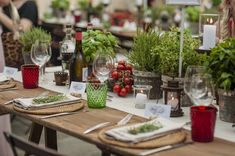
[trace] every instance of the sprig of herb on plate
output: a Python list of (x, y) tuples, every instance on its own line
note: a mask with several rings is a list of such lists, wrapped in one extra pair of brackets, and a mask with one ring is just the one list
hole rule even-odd
[(139, 134), (140, 133), (145, 133), (154, 131), (159, 129), (163, 127), (164, 126), (160, 123), (157, 124), (153, 123), (147, 123), (145, 124), (144, 124), (138, 127), (132, 128), (128, 130), (128, 133), (135, 135)]
[(35, 98), (31, 101), (33, 101), (33, 104), (42, 104), (54, 102), (61, 101), (67, 98), (66, 97), (65, 95), (52, 95), (54, 96), (41, 97)]

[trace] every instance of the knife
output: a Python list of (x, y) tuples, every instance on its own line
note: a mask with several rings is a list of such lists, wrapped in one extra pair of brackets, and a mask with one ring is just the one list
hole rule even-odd
[(140, 156), (145, 156), (155, 153), (164, 151), (173, 149), (181, 147), (186, 145), (193, 144), (193, 142), (191, 141), (187, 141), (189, 142), (179, 143), (181, 144), (169, 145), (157, 148), (150, 150), (145, 151), (138, 154)]
[(110, 122), (103, 122), (105, 123), (101, 123), (94, 126), (90, 128), (83, 132), (83, 134), (86, 134), (97, 129), (102, 128), (110, 124)]

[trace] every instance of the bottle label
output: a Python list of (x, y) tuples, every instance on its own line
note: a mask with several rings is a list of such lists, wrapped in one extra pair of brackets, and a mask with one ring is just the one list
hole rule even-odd
[(86, 67), (82, 69), (82, 81), (85, 82), (87, 81), (88, 75), (88, 68)]
[(77, 39), (75, 40), (80, 40), (81, 42), (82, 38), (82, 32), (76, 32), (75, 38)]

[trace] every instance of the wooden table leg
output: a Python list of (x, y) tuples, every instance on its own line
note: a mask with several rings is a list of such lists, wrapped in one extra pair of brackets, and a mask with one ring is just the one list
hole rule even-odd
[(100, 155), (105, 156), (111, 156), (111, 153), (108, 152), (104, 150), (102, 150), (102, 154)]
[(57, 134), (55, 130), (45, 127), (45, 143), (46, 147), (56, 150), (57, 150)]
[[(30, 133), (28, 140), (37, 144), (39, 144), (43, 128), (43, 126), (36, 123), (32, 123)], [(25, 156), (27, 156), (30, 154), (25, 153)]]
[(40, 142), (41, 134), (42, 134), (43, 126), (36, 123), (32, 123), (30, 132), (29, 139), (28, 140), (37, 144)]

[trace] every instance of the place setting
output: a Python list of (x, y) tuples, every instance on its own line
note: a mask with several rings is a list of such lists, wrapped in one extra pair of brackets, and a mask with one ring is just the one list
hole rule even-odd
[(7, 75), (1, 74), (0, 77), (0, 92), (2, 92), (12, 90), (17, 90), (18, 89), (16, 84), (12, 78), (5, 76)]

